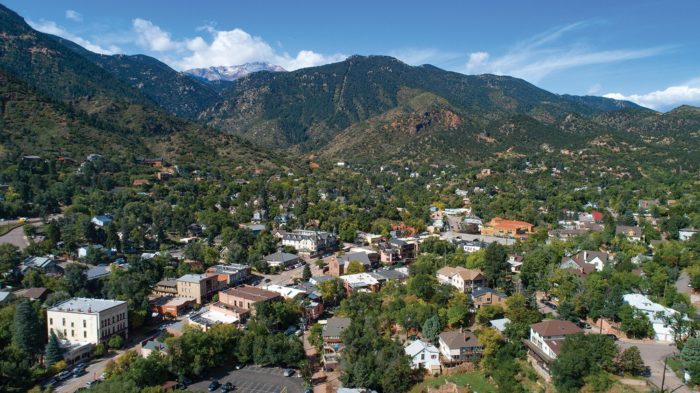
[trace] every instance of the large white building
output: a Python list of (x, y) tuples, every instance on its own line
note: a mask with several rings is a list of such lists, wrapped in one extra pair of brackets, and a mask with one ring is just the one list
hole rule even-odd
[(439, 349), (430, 343), (419, 340), (416, 340), (404, 348), (406, 355), (411, 358), (412, 366), (413, 369), (422, 369), (431, 373), (438, 373), (441, 371), (440, 354)]
[(290, 246), (301, 253), (315, 256), (334, 249), (337, 244), (337, 237), (331, 233), (322, 231), (302, 230), (297, 230), (283, 234), (282, 243), (283, 246)]
[(49, 335), (52, 331), (61, 339), (73, 342), (97, 344), (106, 341), (114, 335), (121, 335), (128, 338), (128, 317), (127, 302), (112, 300), (84, 298), (72, 298), (48, 309), (47, 314), (47, 326)]

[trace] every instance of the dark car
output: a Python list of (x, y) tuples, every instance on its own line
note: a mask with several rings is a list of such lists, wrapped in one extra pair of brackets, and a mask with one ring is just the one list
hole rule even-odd
[(224, 393), (230, 392), (234, 390), (235, 387), (234, 386), (231, 382), (227, 382), (221, 387), (220, 391)]
[(87, 374), (87, 371), (83, 368), (77, 368), (73, 370), (72, 374), (74, 378), (77, 378), (85, 374)]
[(283, 375), (286, 377), (292, 377), (290, 376), (294, 375), (295, 371), (294, 369), (285, 369)]
[(208, 389), (208, 391), (212, 392), (218, 389), (221, 385), (218, 380), (214, 380), (209, 384)]
[(618, 339), (619, 338), (615, 335), (613, 334), (606, 334), (606, 336), (610, 338), (614, 341), (617, 341)]
[(585, 322), (581, 321), (579, 321), (578, 323), (577, 321), (577, 326), (582, 329), (591, 329), (591, 325)]

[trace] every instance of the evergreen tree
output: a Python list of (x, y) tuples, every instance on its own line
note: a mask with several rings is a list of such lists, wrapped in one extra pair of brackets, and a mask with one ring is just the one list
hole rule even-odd
[(52, 331), (47, 345), (45, 351), (45, 366), (50, 367), (55, 363), (62, 360), (62, 349), (60, 348), (59, 341), (55, 333)]
[(303, 269), (302, 277), (304, 281), (308, 281), (312, 276), (309, 264), (305, 264), (304, 268)]
[(43, 346), (41, 333), (43, 330), (37, 314), (32, 307), (29, 301), (22, 301), (17, 307), (15, 312), (13, 328), (13, 342), (16, 347), (26, 355), (33, 355), (40, 351)]
[(422, 334), (424, 338), (432, 342), (435, 342), (442, 329), (439, 317), (435, 315), (425, 320), (422, 326)]

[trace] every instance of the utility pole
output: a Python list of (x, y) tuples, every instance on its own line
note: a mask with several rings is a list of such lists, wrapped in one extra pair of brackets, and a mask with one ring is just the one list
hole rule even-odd
[(664, 367), (662, 376), (662, 380), (660, 389), (661, 393), (665, 392), (664, 391), (664, 389), (666, 370), (667, 362), (667, 358), (668, 357), (664, 358)]

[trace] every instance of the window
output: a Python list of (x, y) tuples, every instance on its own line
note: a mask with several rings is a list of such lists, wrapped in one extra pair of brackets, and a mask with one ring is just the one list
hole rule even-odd
[(86, 328), (86, 320), (83, 320), (83, 328)]
[(87, 331), (84, 331), (84, 338), (87, 338)]
[(71, 327), (74, 327), (74, 322), (72, 322), (70, 323)]
[(64, 327), (66, 323), (65, 318), (62, 318), (62, 324)]
[(74, 330), (71, 330), (71, 337), (75, 337)]
[(49, 320), (49, 324), (52, 325), (53, 325), (53, 320), (51, 317)]

